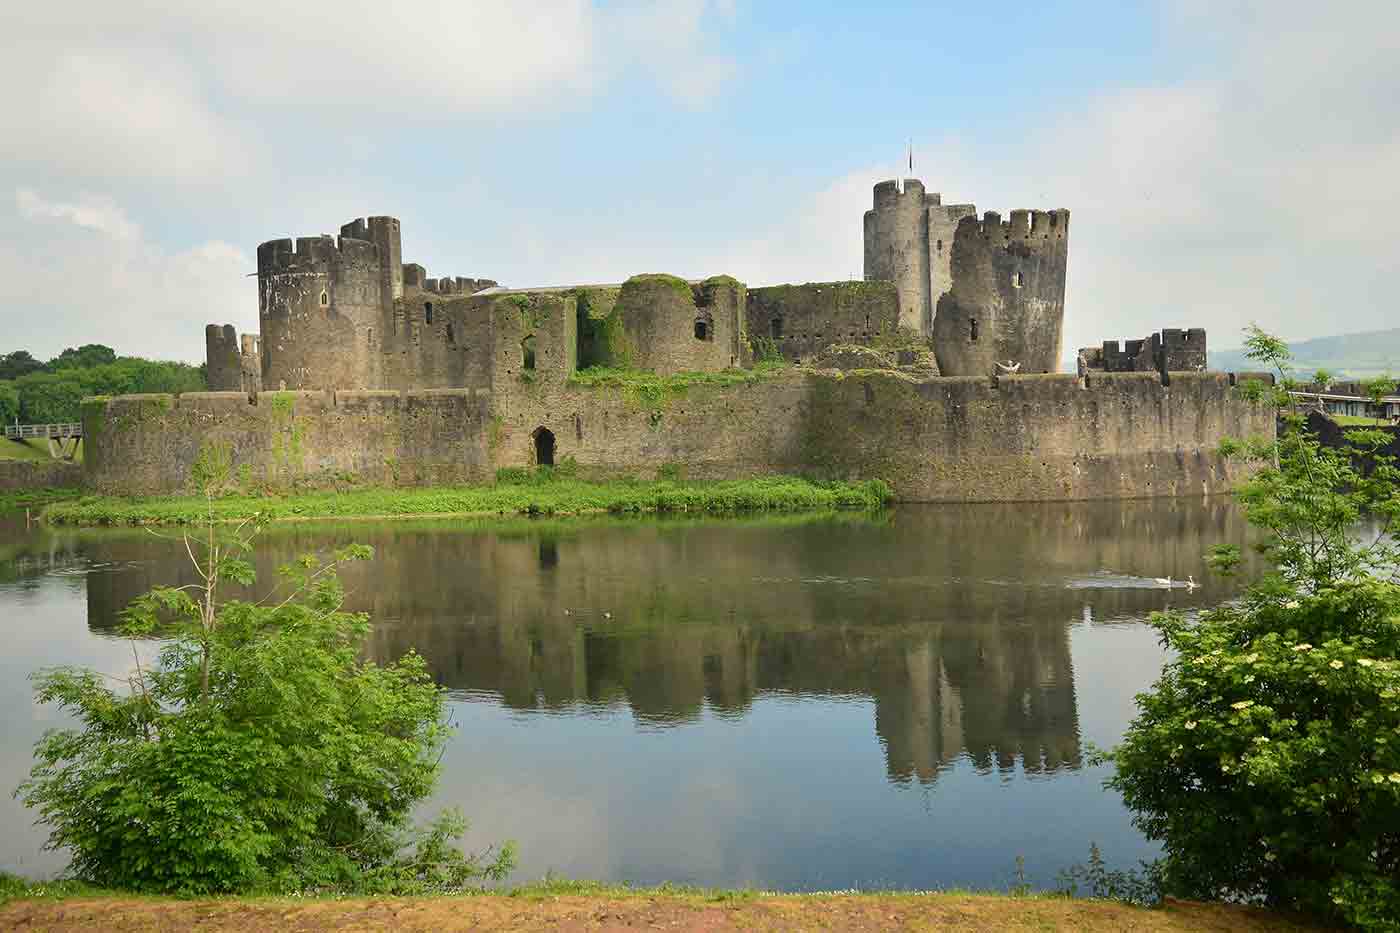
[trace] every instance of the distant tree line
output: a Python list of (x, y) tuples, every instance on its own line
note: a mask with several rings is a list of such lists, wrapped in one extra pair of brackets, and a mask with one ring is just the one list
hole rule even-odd
[(38, 360), (29, 351), (19, 350), (0, 356), (0, 419), (5, 423), (49, 423), (78, 421), (81, 398), (86, 396), (137, 393), (174, 393), (203, 390), (207, 387), (206, 367), (179, 362), (150, 360), (138, 357), (119, 357), (112, 348), (97, 343), (69, 349), (46, 362)]

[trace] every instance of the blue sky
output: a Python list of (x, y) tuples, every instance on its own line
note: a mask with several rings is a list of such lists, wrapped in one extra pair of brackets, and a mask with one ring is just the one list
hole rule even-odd
[(1253, 319), (1291, 338), (1391, 326), (1397, 251), (1379, 228), (1400, 210), (1400, 14), (1395, 3), (1210, 2), (867, 5), (693, 0), (588, 4), (579, 0), (378, 4), (305, 0), (292, 4), (73, 1), (12, 13), (10, 52), (0, 64), (0, 103), (15, 133), (0, 158), (0, 351), (23, 346), (42, 356), (94, 339), (143, 355), (201, 359), (203, 324), (214, 321), (256, 331), (253, 251), (262, 239), (333, 231), (353, 217), (386, 212), (403, 218), (405, 255), (435, 273), (491, 277), (513, 286), (618, 280), (636, 272), (731, 273), (753, 284), (859, 276), (861, 217), (874, 182), (900, 171), (907, 140), (914, 139), (915, 173), (932, 189), (985, 210), (1068, 207), (1072, 212), (1066, 348), (1169, 326), (1208, 326), (1213, 346), (1236, 345), (1239, 328)]

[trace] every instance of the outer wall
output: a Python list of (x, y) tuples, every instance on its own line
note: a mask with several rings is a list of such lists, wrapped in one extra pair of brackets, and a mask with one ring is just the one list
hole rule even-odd
[(354, 482), (410, 485), (489, 480), (497, 467), (532, 465), (538, 428), (554, 433), (556, 462), (573, 456), (584, 476), (652, 476), (664, 466), (690, 478), (737, 478), (766, 473), (800, 473), (835, 478), (888, 480), (903, 501), (1035, 501), (1220, 493), (1240, 477), (1216, 452), (1222, 437), (1273, 436), (1271, 414), (1240, 399), (1224, 374), (1173, 373), (1168, 387), (1154, 374), (1094, 375), (1086, 384), (1073, 376), (1027, 376), (1000, 379), (941, 378), (917, 382), (890, 372), (832, 374), (793, 372), (755, 383), (725, 386), (699, 385), (661, 400), (642, 398), (623, 388), (586, 388), (544, 379), (502, 399), (480, 391), (261, 393), (253, 406), (242, 393), (193, 393), (182, 396), (132, 396), (85, 403), (86, 481), (101, 492), (147, 493), (183, 490), (200, 449), (213, 442), (230, 451), (238, 476), (252, 483), (276, 487), (324, 486)]

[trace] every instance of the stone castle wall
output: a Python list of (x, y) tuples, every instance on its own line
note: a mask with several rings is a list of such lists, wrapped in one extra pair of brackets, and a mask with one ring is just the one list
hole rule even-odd
[(489, 479), (497, 468), (533, 465), (540, 429), (553, 434), (555, 462), (572, 457), (585, 477), (652, 476), (663, 467), (678, 468), (689, 478), (714, 479), (797, 472), (835, 478), (888, 480), (902, 501), (1065, 500), (1227, 492), (1238, 475), (1216, 452), (1221, 438), (1272, 435), (1273, 416), (1238, 397), (1225, 374), (1173, 374), (1167, 386), (1154, 374), (1094, 374), (1085, 382), (1073, 376), (1018, 376), (992, 381), (966, 378), (916, 380), (894, 372), (853, 375), (798, 371), (738, 384), (699, 383), (660, 398), (640, 396), (633, 389), (579, 386), (556, 364), (490, 393), (469, 389), (408, 392), (260, 393), (253, 404), (242, 393), (192, 393), (180, 396), (127, 396), (85, 404), (86, 480), (99, 492), (165, 493), (185, 488), (194, 459), (212, 442), (231, 451), (236, 473), (251, 482), (283, 487), (329, 485), (349, 481), (411, 485)]
[(748, 290), (747, 329), (751, 338), (766, 338), (790, 362), (811, 361), (826, 347), (839, 344), (869, 346), (882, 337), (893, 337), (900, 328), (900, 309), (897, 288), (891, 281), (847, 281), (753, 288)]

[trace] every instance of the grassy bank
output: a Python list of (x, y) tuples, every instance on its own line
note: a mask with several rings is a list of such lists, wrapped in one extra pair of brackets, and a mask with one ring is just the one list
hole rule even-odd
[[(449, 515), (572, 515), (598, 513), (697, 513), (720, 514), (772, 511), (786, 512), (843, 509), (876, 509), (890, 500), (889, 486), (879, 481), (852, 483), (820, 483), (792, 477), (770, 477), (714, 482), (650, 481), (597, 483), (557, 477), (546, 479), (518, 476), (492, 485), (411, 489), (363, 489), (344, 492), (310, 492), (279, 496), (231, 496), (214, 499), (211, 510), (217, 520), (236, 520), (259, 514), (268, 520)], [(210, 513), (210, 504), (198, 497), (131, 498), (89, 496), (48, 506), (44, 518), (54, 524), (93, 525), (182, 524), (200, 521)]]
[(82, 494), (82, 490), (74, 488), (43, 488), (0, 492), (0, 513), (22, 508), (39, 506), (59, 501), (79, 498)]
[(190, 929), (243, 932), (290, 928), (302, 931), (379, 930), (409, 931), (676, 928), (691, 930), (1002, 930), (1151, 931), (1169, 933), (1192, 931), (1303, 931), (1317, 929), (1262, 910), (1232, 905), (1171, 902), (1153, 910), (1112, 901), (1046, 896), (946, 893), (855, 893), (792, 895), (741, 891), (716, 891), (668, 886), (646, 889), (566, 882), (535, 884), (506, 892), (459, 896), (399, 898), (232, 898), (181, 900), (91, 892), (75, 885), (37, 885), (0, 895), (0, 929), (143, 931)]

